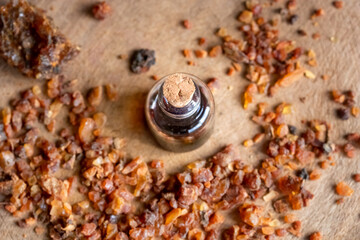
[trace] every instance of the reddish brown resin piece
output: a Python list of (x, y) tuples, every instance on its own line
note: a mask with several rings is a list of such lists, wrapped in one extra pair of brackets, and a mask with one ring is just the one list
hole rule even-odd
[(24, 0), (11, 0), (8, 4), (0, 8), (0, 31), (1, 35), (0, 42), (0, 54), (8, 64), (17, 68), (27, 76), (35, 78), (49, 78), (60, 72), (60, 67), (63, 63), (68, 61), (78, 54), (79, 48), (71, 44), (65, 37), (53, 24), (51, 19), (44, 14), (44, 11), (30, 4)]

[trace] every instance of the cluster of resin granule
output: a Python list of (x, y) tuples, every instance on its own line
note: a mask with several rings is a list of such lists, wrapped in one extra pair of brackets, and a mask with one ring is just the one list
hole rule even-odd
[[(204, 58), (215, 58), (223, 54), (231, 60), (231, 64), (226, 71), (228, 76), (233, 76), (237, 74), (245, 77), (249, 82), (243, 91), (241, 97), (243, 108), (248, 109), (252, 103), (255, 103), (259, 95), (264, 95), (273, 96), (282, 88), (289, 87), (304, 77), (311, 79), (315, 79), (316, 75), (306, 67), (301, 64), (305, 54), (307, 54), (306, 65), (310, 67), (317, 67), (316, 54), (312, 49), (306, 50), (302, 47), (296, 46), (296, 39), (281, 39), (280, 36), (282, 22), (294, 24), (299, 17), (296, 13), (300, 6), (297, 0), (281, 1), (266, 1), (262, 3), (254, 0), (244, 1), (245, 9), (239, 13), (237, 18), (238, 22), (236, 29), (231, 29), (231, 35), (229, 29), (221, 27), (216, 31), (216, 35), (221, 39), (221, 43), (210, 46), (206, 44), (206, 39), (202, 37), (198, 37), (198, 42), (199, 48), (193, 50), (187, 49), (183, 49), (183, 54), (187, 61), (188, 65), (195, 66), (197, 61)], [(318, 24), (317, 19), (325, 14), (324, 10), (320, 8), (310, 13), (310, 19), (316, 27)], [(211, 79), (208, 84), (213, 91), (220, 87), (220, 82), (216, 79)], [(339, 118), (349, 118), (349, 109), (340, 109), (338, 115), (346, 115)], [(268, 11), (272, 11), (271, 19), (264, 18), (263, 11)], [(300, 27), (297, 31), (302, 38), (308, 34)], [(334, 1), (334, 7), (342, 6), (342, 1)], [(313, 33), (313, 39), (316, 40), (320, 37), (319, 33)], [(359, 113), (359, 108), (352, 108), (353, 115)], [(329, 76), (325, 73), (322, 77), (324, 81), (328, 80)], [(188, 19), (186, 25), (190, 25)]]
[(71, 44), (58, 30), (53, 24), (50, 18), (45, 15), (43, 10), (37, 8), (31, 5), (26, 0), (11, 0), (8, 4), (0, 8), (0, 54), (8, 64), (17, 68), (27, 76), (35, 78), (48, 78), (59, 73), (61, 64), (72, 59), (79, 51), (78, 47)]
[[(139, 157), (129, 160), (123, 151), (124, 139), (103, 136), (103, 130), (107, 119), (106, 115), (95, 108), (102, 102), (104, 94), (111, 101), (116, 99), (115, 85), (98, 86), (90, 90), (86, 97), (75, 89), (76, 81), (65, 81), (62, 76), (48, 80), (45, 94), (38, 85), (25, 91), (7, 107), (2, 110), (0, 153), (0, 193), (7, 196), (3, 207), (14, 216), (20, 218), (17, 223), (21, 227), (31, 227), (39, 234), (44, 233), (43, 225), (47, 226), (46, 233), (53, 239), (144, 239), (160, 237), (164, 239), (271, 239), (289, 234), (301, 237), (301, 223), (289, 212), (307, 206), (314, 195), (304, 187), (305, 181), (312, 178), (312, 173), (306, 173), (316, 158), (324, 158), (330, 165), (333, 161), (327, 156), (338, 148), (328, 141), (329, 124), (319, 121), (310, 121), (302, 134), (284, 121), (284, 114), (288, 113), (288, 105), (281, 104), (272, 111), (260, 113), (256, 121), (267, 129), (261, 139), (267, 142), (267, 156), (257, 167), (247, 164), (246, 160), (239, 157), (238, 149), (230, 145), (207, 160), (199, 160), (186, 166), (184, 171), (171, 175), (166, 174), (163, 160), (156, 160), (146, 163)], [(60, 111), (64, 112), (72, 127), (60, 128), (55, 121)], [(339, 195), (350, 196), (353, 190), (341, 181), (335, 189)], [(223, 222), (229, 210), (237, 216), (238, 222), (230, 227)], [(56, 136), (57, 141), (49, 141), (40, 129), (41, 124)], [(77, 202), (72, 202), (74, 193), (81, 193), (83, 198)], [(358, 135), (354, 134), (348, 140), (358, 144)], [(61, 177), (63, 172), (74, 173), (68, 178)], [(274, 207), (266, 209), (265, 204), (270, 202)]]

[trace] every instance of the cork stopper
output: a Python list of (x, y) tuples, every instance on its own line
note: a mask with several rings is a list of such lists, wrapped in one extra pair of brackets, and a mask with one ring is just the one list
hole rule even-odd
[(168, 78), (164, 81), (163, 90), (163, 94), (164, 96), (167, 100), (173, 107), (180, 108), (185, 107), (192, 99), (193, 95), (195, 91), (195, 85), (193, 80), (189, 77), (182, 74), (177, 73), (166, 77)]

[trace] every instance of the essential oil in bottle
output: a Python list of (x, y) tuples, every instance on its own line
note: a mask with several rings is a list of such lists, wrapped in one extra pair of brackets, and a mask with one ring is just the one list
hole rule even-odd
[(164, 149), (175, 152), (182, 152), (194, 150), (206, 142), (213, 131), (215, 107), (213, 96), (209, 88), (197, 77), (186, 73), (176, 73), (164, 77), (157, 82), (150, 91), (146, 101), (145, 112), (147, 123), (151, 131), (158, 142)]

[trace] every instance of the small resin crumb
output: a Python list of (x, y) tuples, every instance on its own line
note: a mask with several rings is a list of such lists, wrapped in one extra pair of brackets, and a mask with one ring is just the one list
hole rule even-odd
[(307, 34), (305, 30), (301, 29), (297, 30), (297, 33), (301, 36), (307, 36)]
[(344, 120), (348, 120), (350, 116), (350, 110), (347, 108), (340, 108), (336, 110), (336, 114), (339, 119)]
[(291, 15), (288, 19), (288, 22), (291, 24), (295, 24), (299, 18), (299, 16), (295, 14)]
[(354, 158), (355, 156), (355, 147), (350, 143), (346, 143), (343, 148), (345, 155), (349, 158)]
[(321, 174), (320, 170), (316, 169), (314, 169), (310, 174), (309, 176), (310, 180), (316, 180), (320, 179), (321, 175)]
[(234, 74), (235, 70), (233, 67), (230, 67), (227, 71), (227, 75), (230, 76), (232, 76)]
[(186, 58), (190, 58), (191, 56), (191, 51), (188, 49), (184, 49), (183, 52), (184, 57)]
[(275, 231), (275, 235), (279, 237), (283, 237), (286, 236), (287, 232), (286, 229), (280, 228), (281, 229), (276, 229)]
[(355, 182), (360, 182), (360, 173), (356, 173), (358, 174), (354, 174), (353, 178)]
[(354, 190), (348, 186), (345, 182), (342, 181), (340, 182), (336, 185), (336, 193), (341, 196), (351, 196), (354, 192)]
[(42, 227), (35, 227), (35, 229), (34, 230), (37, 235), (40, 235), (44, 233), (45, 231), (46, 230)]
[(119, 59), (124, 60), (128, 59), (128, 55), (126, 54), (120, 54), (116, 57)]
[(197, 64), (193, 61), (187, 61), (187, 64), (190, 66), (195, 66)]
[(206, 39), (202, 37), (198, 39), (198, 44), (201, 46), (205, 44), (206, 43)]
[(216, 78), (212, 78), (208, 80), (207, 85), (210, 89), (212, 93), (214, 93), (220, 88), (220, 84), (218, 79)]
[(254, 145), (254, 143), (252, 139), (248, 139), (244, 141), (243, 144), (245, 147), (250, 147)]
[(320, 77), (325, 81), (329, 80), (329, 75), (325, 74), (324, 74)]
[(345, 202), (345, 199), (343, 198), (338, 199), (336, 200), (336, 204), (339, 205)]
[(93, 15), (96, 19), (100, 20), (104, 20), (111, 12), (111, 8), (110, 6), (107, 2), (103, 1), (101, 2), (99, 2), (94, 5), (93, 4), (92, 11)]
[(300, 237), (301, 235), (301, 225), (302, 225), (301, 221), (294, 221), (291, 226), (291, 227), (288, 228), (288, 232), (295, 236)]
[(206, 58), (208, 54), (207, 51), (203, 50), (195, 50), (194, 53), (197, 58)]
[(318, 33), (314, 33), (312, 36), (312, 37), (314, 40), (318, 40), (320, 38), (320, 34)]
[(284, 216), (284, 222), (287, 223), (291, 223), (295, 221), (296, 219), (295, 215), (293, 214), (288, 214)]
[(189, 20), (185, 20), (182, 22), (183, 26), (187, 29), (190, 29), (191, 28), (191, 24)]
[(320, 232), (314, 232), (316, 233), (312, 233), (309, 238), (309, 240), (322, 240), (322, 236)]
[(106, 84), (105, 87), (106, 94), (108, 99), (111, 101), (115, 101), (117, 98), (118, 94), (116, 89), (116, 85), (114, 84)]
[(338, 9), (339, 9), (343, 8), (343, 4), (344, 6), (343, 1), (334, 1), (333, 4), (334, 7)]
[(316, 9), (312, 15), (311, 18), (314, 19), (321, 16), (325, 15), (325, 11), (321, 8), (320, 9)]
[(354, 117), (358, 117), (360, 114), (360, 108), (358, 107), (353, 106), (351, 109), (351, 113)]
[(219, 45), (215, 45), (217, 46), (212, 47), (209, 52), (209, 57), (216, 57), (220, 55), (221, 53), (222, 55), (222, 47)]

